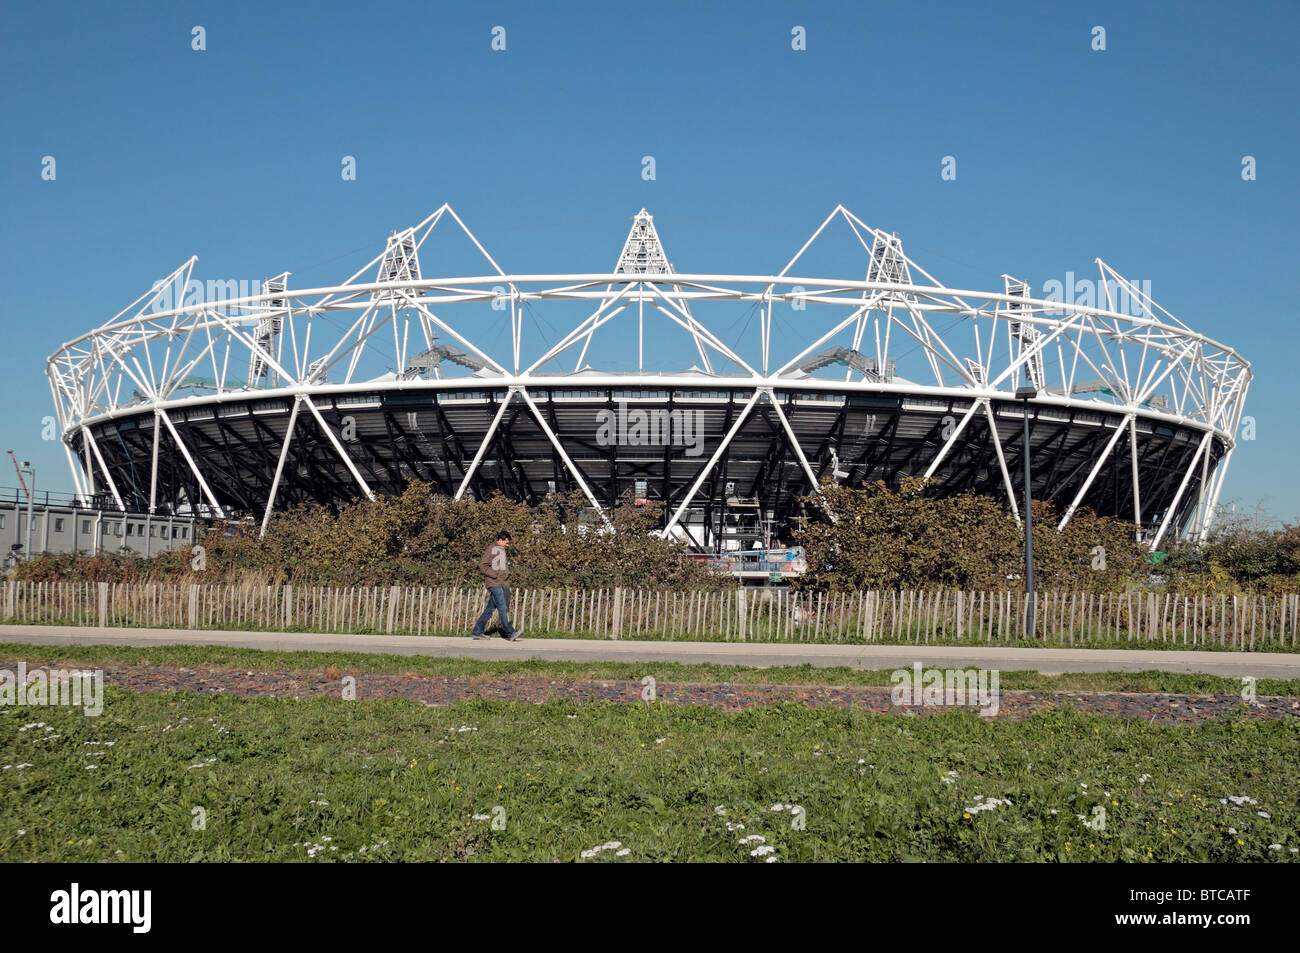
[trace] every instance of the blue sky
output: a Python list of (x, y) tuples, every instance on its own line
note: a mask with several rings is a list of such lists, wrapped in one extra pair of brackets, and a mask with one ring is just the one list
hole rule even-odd
[[(1042, 283), (1095, 274), (1095, 256), (1152, 287), (1154, 298), (1194, 328), (1234, 347), (1255, 366), (1247, 413), (1256, 418), (1256, 440), (1240, 443), (1223, 499), (1285, 519), (1300, 519), (1295, 383), (1300, 337), (1296, 302), (1300, 68), (1294, 55), (1300, 12), (1295, 3), (1249, 3), (1241, 10), (1208, 3), (782, 4), (563, 4), (315, 4), (269, 12), (258, 3), (8, 4), (0, 15), (0, 256), (7, 280), (0, 368), (0, 446), (35, 461), (42, 489), (72, 490), (62, 451), (39, 432), (52, 408), (43, 360), (61, 344), (101, 323), (194, 253), (198, 278), (259, 278), (290, 269), (296, 287), (341, 281), (382, 247), (384, 237), (449, 201), (508, 272), (609, 270), (633, 213), (648, 206), (679, 271), (778, 271), (837, 202), (903, 238), (908, 253), (949, 286), (998, 289), (1003, 271)], [(357, 180), (341, 180), (343, 155), (357, 157)], [(941, 180), (942, 156), (957, 158), (957, 179)], [(495, 25), (506, 27), (506, 52), (490, 49)], [(193, 26), (205, 27), (207, 50), (190, 49)], [(791, 50), (793, 26), (806, 28), (807, 50)], [(57, 179), (42, 181), (42, 157), (56, 157)], [(656, 180), (642, 180), (642, 156), (656, 157)], [(1255, 156), (1257, 180), (1242, 181), (1244, 155)], [(1092, 29), (1106, 28), (1106, 51), (1092, 50)]]

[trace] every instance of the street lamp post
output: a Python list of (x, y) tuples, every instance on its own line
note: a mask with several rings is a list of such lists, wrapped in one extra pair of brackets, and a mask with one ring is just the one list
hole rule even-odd
[(1033, 384), (1027, 383), (1018, 387), (1015, 393), (1016, 398), (1022, 401), (1023, 411), (1024, 504), (1023, 509), (1026, 597), (1026, 613), (1025, 632), (1027, 638), (1033, 638), (1035, 631), (1035, 591), (1033, 569), (1032, 508), (1030, 451), (1029, 402), (1037, 396), (1037, 391)]

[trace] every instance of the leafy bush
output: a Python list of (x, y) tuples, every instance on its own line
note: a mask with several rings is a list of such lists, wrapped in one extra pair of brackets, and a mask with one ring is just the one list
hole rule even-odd
[[(822, 497), (803, 498), (810, 511), (824, 514), (803, 526), (794, 537), (806, 550), (809, 572), (795, 583), (801, 588), (834, 590), (916, 588), (1002, 589), (1023, 586), (1023, 531), (995, 499), (969, 492), (942, 499), (929, 493), (930, 484), (918, 478), (903, 478), (897, 493), (880, 482), (857, 488), (824, 483)], [(1035, 584), (1045, 587), (1100, 591), (1128, 587), (1143, 575), (1146, 562), (1131, 525), (1079, 509), (1061, 533), (1056, 530), (1060, 517), (1050, 504), (1034, 501)], [(1093, 569), (1098, 546), (1104, 549), (1105, 569)]]
[[(273, 515), (263, 539), (255, 522), (211, 524), (202, 534), (205, 569), (195, 570), (188, 548), (147, 558), (124, 551), (90, 556), (44, 555), (16, 566), (11, 577), (27, 581), (289, 583), (308, 585), (480, 585), (478, 562), (484, 547), (501, 528), (513, 532), (511, 582), (518, 587), (624, 587), (706, 589), (735, 585), (730, 577), (686, 557), (684, 543), (651, 535), (663, 516), (659, 504), (634, 505), (630, 498), (608, 513), (616, 532), (605, 532), (579, 492), (549, 496), (536, 510), (498, 495), (478, 502), (433, 495), (428, 484), (414, 482), (398, 497), (356, 501), (335, 512), (305, 505)], [(926, 481), (904, 477), (897, 492), (880, 483), (853, 488), (825, 482), (822, 495), (804, 497), (805, 511), (814, 514), (793, 536), (806, 549), (809, 572), (793, 584), (799, 589), (834, 590), (913, 588), (1022, 589), (1023, 531), (995, 499), (967, 493), (941, 499)], [(1205, 544), (1170, 542), (1164, 562), (1152, 565), (1131, 524), (1079, 509), (1061, 533), (1056, 530), (1061, 515), (1047, 502), (1034, 503), (1035, 583), (1042, 588), (1100, 591), (1152, 586), (1185, 593), (1300, 592), (1300, 524), (1269, 528), (1243, 519), (1223, 518)], [(1105, 569), (1093, 569), (1097, 546), (1105, 551)]]
[(1170, 545), (1166, 559), (1160, 567), (1186, 591), (1229, 594), (1252, 590), (1279, 593), (1300, 591), (1300, 525), (1283, 524), (1280, 528), (1267, 528), (1244, 518), (1227, 517), (1216, 521), (1215, 528), (1203, 544), (1181, 541)]
[(636, 506), (629, 500), (608, 514), (616, 532), (605, 532), (579, 493), (552, 495), (536, 510), (498, 495), (480, 502), (431, 495), (429, 484), (414, 482), (398, 497), (351, 502), (334, 514), (323, 508), (302, 506), (273, 516), (263, 539), (256, 524), (218, 522), (208, 527), (199, 540), (203, 548), (204, 569), (193, 569), (193, 551), (183, 550), (148, 558), (129, 554), (38, 557), (17, 567), (16, 578), (35, 581), (196, 582), (290, 583), (308, 585), (480, 585), (479, 560), (486, 545), (503, 529), (512, 532), (511, 585), (519, 587), (601, 587), (714, 588), (731, 583), (728, 577), (686, 557), (684, 543), (650, 535), (661, 519), (656, 505)]

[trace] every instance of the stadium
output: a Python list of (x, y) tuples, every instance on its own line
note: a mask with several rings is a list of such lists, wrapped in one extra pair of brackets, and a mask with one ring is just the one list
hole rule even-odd
[(377, 255), (343, 283), (314, 287), (283, 273), (233, 298), (197, 294), (193, 257), (108, 322), (57, 349), (46, 368), (76, 493), (85, 500), (139, 513), (267, 520), (276, 509), (396, 494), (415, 478), (450, 496), (483, 499), (497, 493), (532, 504), (555, 492), (581, 491), (596, 525), (623, 499), (662, 503), (662, 532), (687, 539), (700, 553), (742, 549), (779, 542), (826, 478), (847, 484), (928, 476), (940, 495), (972, 490), (997, 498), (1018, 518), (1025, 470), (1023, 423), (1028, 414), (1032, 494), (1057, 505), (1063, 527), (1080, 507), (1134, 522), (1153, 551), (1172, 535), (1208, 532), (1231, 458), (1251, 377), (1250, 365), (1230, 348), (1192, 330), (1099, 259), (1093, 302), (1032, 297), (1029, 281), (1003, 274), (994, 292), (948, 288), (904, 252), (902, 240), (837, 207), (781, 270), (767, 275), (681, 272), (670, 261), (652, 217), (642, 209), (608, 273), (516, 273), (503, 270), (450, 206), (444, 205), (419, 224), (391, 235)]

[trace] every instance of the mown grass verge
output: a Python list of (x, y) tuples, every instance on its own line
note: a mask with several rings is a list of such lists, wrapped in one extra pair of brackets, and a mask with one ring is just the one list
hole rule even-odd
[[(580, 679), (639, 679), (648, 674), (663, 682), (849, 686), (887, 686), (894, 669), (860, 670), (847, 667), (817, 667), (810, 665), (760, 667), (706, 663), (638, 662), (570, 662), (533, 659), (499, 660), (343, 652), (286, 652), (215, 646), (173, 646), (139, 647), (108, 645), (32, 645), (21, 643), (0, 643), (0, 658), (27, 661), (29, 665), (84, 667), (115, 664), (256, 670), (317, 671), (334, 668), (343, 673), (411, 673), (431, 677), (490, 677), (515, 675)], [(1043, 674), (1038, 672), (1004, 670), (999, 673), (1001, 690), (1072, 691), (1240, 695), (1243, 686), (1239, 678), (1162, 671)], [(1258, 679), (1255, 686), (1257, 695), (1300, 697), (1300, 679)]]

